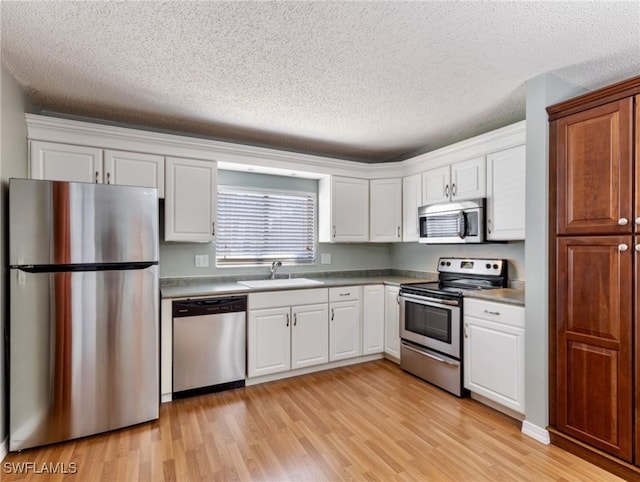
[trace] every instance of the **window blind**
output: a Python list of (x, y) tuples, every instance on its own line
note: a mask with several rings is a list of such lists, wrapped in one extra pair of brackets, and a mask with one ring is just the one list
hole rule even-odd
[(218, 211), (216, 256), (218, 264), (270, 264), (273, 260), (301, 264), (314, 262), (316, 197), (315, 193), (286, 192), (231, 188), (221, 188), (218, 193)]

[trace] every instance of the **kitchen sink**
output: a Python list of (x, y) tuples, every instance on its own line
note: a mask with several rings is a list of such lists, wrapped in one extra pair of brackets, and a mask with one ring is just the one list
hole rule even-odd
[(322, 285), (323, 282), (305, 278), (290, 278), (286, 279), (272, 279), (252, 280), (240, 281), (237, 283), (252, 288), (267, 288), (271, 287), (275, 288), (286, 287), (293, 287), (317, 285)]

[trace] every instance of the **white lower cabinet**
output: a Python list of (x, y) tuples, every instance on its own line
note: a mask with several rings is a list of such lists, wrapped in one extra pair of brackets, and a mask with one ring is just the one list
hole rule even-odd
[(344, 288), (331, 288), (329, 291), (330, 309), (329, 338), (329, 361), (336, 361), (356, 357), (362, 355), (362, 326), (360, 305), (361, 301), (361, 286), (351, 286)]
[(375, 285), (367, 285), (363, 286), (363, 317), (363, 326), (362, 335), (363, 355), (375, 354), (384, 352), (384, 285), (379, 284)]
[(524, 360), (525, 333), (524, 326), (524, 308), (519, 306), (465, 298), (464, 303), (464, 386), (469, 390), (519, 413), (525, 413), (524, 398), (524, 375), (525, 371)]
[(384, 305), (384, 319), (385, 329), (384, 352), (399, 361), (400, 359), (400, 337), (399, 333), (400, 329), (398, 294), (399, 296), (399, 286), (385, 286)]
[(249, 295), (247, 354), (248, 377), (258, 377), (321, 364), (328, 362), (329, 331), (328, 326), (328, 290), (324, 288), (314, 289), (256, 293)]

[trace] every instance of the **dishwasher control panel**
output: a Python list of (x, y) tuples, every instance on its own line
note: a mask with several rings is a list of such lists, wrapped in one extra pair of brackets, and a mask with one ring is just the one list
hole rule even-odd
[(172, 314), (174, 318), (179, 317), (205, 315), (211, 315), (246, 311), (247, 307), (247, 296), (224, 296), (226, 297), (214, 298), (193, 299), (179, 300), (173, 302)]

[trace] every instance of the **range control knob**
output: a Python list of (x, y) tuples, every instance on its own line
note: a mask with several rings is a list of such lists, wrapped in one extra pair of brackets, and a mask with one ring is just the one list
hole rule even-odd
[(498, 269), (498, 264), (494, 264), (493, 267), (494, 269)]
[(444, 260), (443, 262), (442, 260), (440, 263), (441, 266), (444, 266), (445, 264)]
[(487, 268), (485, 269), (490, 269), (491, 267), (491, 266), (488, 262), (485, 267)]
[(450, 266), (451, 264), (451, 262), (447, 261), (446, 264), (446, 266)]

